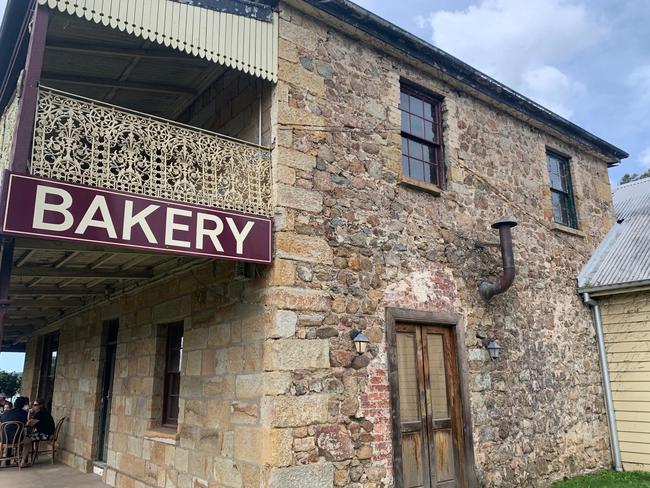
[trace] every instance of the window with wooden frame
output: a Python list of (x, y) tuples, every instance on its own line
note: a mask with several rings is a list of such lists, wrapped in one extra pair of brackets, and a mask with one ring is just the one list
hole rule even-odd
[(183, 323), (179, 322), (166, 325), (167, 331), (164, 382), (163, 412), (162, 419), (162, 426), (175, 427), (178, 423), (180, 388), (180, 383), (183, 343)]
[(554, 222), (561, 225), (577, 229), (578, 225), (570, 166), (570, 158), (551, 151), (547, 151), (547, 165), (548, 169)]
[(400, 97), (401, 122), (402, 170), (404, 176), (443, 188), (444, 184), (444, 166), (442, 160), (442, 144), (441, 97), (427, 92), (402, 81)]

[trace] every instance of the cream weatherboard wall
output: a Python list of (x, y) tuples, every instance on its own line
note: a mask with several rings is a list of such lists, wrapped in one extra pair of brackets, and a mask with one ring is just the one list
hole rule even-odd
[(601, 309), (618, 432), (623, 464), (626, 470), (643, 469), (650, 469), (650, 289), (646, 291), (613, 295), (600, 299)]

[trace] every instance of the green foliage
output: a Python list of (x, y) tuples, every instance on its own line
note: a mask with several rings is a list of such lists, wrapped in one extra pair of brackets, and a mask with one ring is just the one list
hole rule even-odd
[(650, 170), (649, 170), (645, 172), (640, 174), (635, 173), (629, 174), (624, 174), (619, 183), (620, 185), (640, 180), (646, 178), (650, 177)]
[(609, 471), (601, 471), (591, 475), (581, 476), (553, 484), (551, 488), (650, 488), (650, 473), (638, 471), (623, 472)]
[(19, 373), (3, 371), (0, 371), (0, 392), (4, 392), (8, 399), (12, 397), (19, 391), (21, 384), (21, 376)]

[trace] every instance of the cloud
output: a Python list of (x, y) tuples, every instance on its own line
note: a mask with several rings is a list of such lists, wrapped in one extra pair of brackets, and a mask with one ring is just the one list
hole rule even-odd
[(580, 82), (572, 79), (555, 67), (553, 66), (544, 65), (539, 67), (532, 68), (525, 70), (522, 74), (521, 90), (528, 96), (547, 108), (567, 118), (573, 114), (572, 103), (576, 98), (586, 93), (586, 87)]
[(650, 147), (648, 147), (644, 150), (643, 150), (639, 157), (639, 164), (645, 169), (650, 169)]
[(640, 65), (633, 69), (627, 77), (626, 84), (634, 90), (635, 94), (635, 99), (650, 105), (650, 64), (645, 65)]
[(606, 23), (595, 15), (586, 3), (568, 0), (481, 0), (476, 4), (462, 10), (440, 10), (416, 19), (417, 25), (427, 25), (433, 30), (432, 39), (434, 44), (493, 77), (565, 116), (571, 115), (573, 102), (576, 96), (586, 93), (586, 87), (562, 70), (561, 66), (575, 59), (580, 53), (604, 39), (609, 33)]

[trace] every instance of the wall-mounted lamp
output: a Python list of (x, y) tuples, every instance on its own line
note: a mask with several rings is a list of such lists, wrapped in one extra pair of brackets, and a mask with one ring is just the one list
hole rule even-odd
[(355, 348), (358, 354), (364, 354), (366, 351), (369, 343), (369, 339), (361, 332), (355, 329), (350, 332)]
[(492, 360), (496, 360), (498, 359), (503, 348), (495, 339), (488, 337), (477, 335), (478, 338), (481, 339), (483, 346), (487, 349)]

